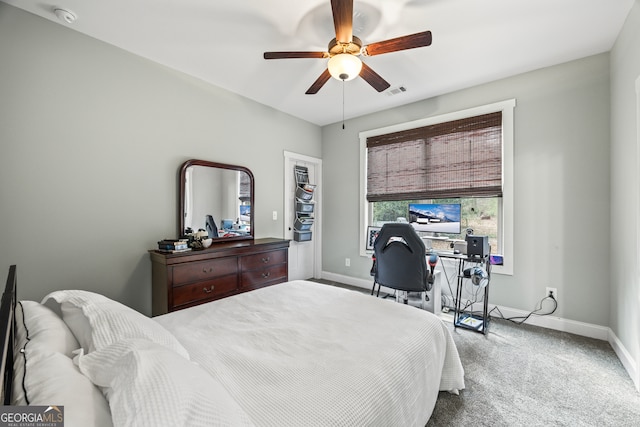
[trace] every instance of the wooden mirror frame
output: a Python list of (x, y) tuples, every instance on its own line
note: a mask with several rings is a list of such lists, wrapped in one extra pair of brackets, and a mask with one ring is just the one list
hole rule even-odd
[[(238, 240), (253, 240), (255, 224), (254, 211), (255, 187), (253, 174), (248, 168), (241, 166), (226, 164), (195, 159), (190, 159), (183, 163), (179, 171), (179, 189), (178, 236), (182, 237), (185, 233), (185, 212), (186, 176), (188, 168), (194, 166), (200, 166), (242, 172), (246, 173), (250, 179), (249, 188), (250, 192), (249, 201), (251, 207), (249, 215), (250, 219), (250, 224), (249, 235), (226, 237), (213, 238), (213, 244)], [(218, 227), (221, 227), (222, 218), (215, 218)]]

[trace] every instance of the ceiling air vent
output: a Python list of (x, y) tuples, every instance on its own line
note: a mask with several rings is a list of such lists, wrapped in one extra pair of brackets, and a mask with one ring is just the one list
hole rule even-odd
[(389, 96), (393, 96), (401, 94), (407, 91), (407, 90), (403, 85), (391, 88), (390, 88), (384, 92)]

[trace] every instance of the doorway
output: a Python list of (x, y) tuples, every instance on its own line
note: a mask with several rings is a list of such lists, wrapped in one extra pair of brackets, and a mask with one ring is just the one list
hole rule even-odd
[[(289, 280), (301, 280), (321, 277), (321, 218), (322, 196), (322, 160), (320, 159), (299, 154), (285, 151), (284, 156), (284, 238), (290, 240), (289, 255)], [(316, 185), (313, 198), (314, 204), (314, 219), (311, 228), (311, 240), (300, 242), (294, 240), (294, 230), (293, 226), (296, 219), (295, 202), (296, 182), (294, 172), (295, 166), (305, 166), (308, 171), (309, 183)]]

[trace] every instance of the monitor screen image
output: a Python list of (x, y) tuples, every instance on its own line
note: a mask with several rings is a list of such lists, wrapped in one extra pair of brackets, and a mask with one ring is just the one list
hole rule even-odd
[(250, 221), (251, 210), (251, 206), (249, 205), (240, 205), (239, 208), (239, 212), (240, 216), (239, 220), (247, 222)]
[(416, 231), (423, 232), (458, 234), (461, 232), (461, 204), (451, 203), (444, 203), (442, 204), (409, 204), (409, 221)]

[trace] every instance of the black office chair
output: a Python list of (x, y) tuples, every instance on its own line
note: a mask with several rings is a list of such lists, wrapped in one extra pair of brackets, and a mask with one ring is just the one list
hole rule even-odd
[[(422, 309), (428, 299), (427, 292), (431, 290), (433, 282), (433, 275), (427, 266), (425, 245), (412, 226), (407, 223), (388, 223), (382, 227), (374, 243), (374, 264), (371, 273), (374, 277), (374, 282), (372, 290), (372, 295), (377, 283), (379, 296), (380, 286), (384, 286), (396, 290), (396, 301), (403, 299), (406, 305), (408, 301), (407, 292), (420, 292), (422, 300)], [(402, 298), (398, 290), (403, 292)]]

